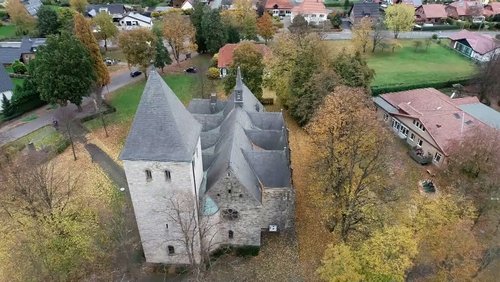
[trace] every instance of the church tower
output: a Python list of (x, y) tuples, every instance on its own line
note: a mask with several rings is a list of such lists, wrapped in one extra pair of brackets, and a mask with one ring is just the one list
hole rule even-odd
[[(198, 225), (199, 193), (203, 176), (202, 155), (200, 139), (201, 126), (192, 116), (157, 72), (151, 71), (123, 150), (120, 157), (123, 162), (138, 227), (146, 260), (153, 263), (180, 264), (189, 264), (192, 260), (199, 261), (199, 237), (186, 238), (186, 228), (194, 228), (193, 217)], [(193, 249), (187, 251), (184, 244), (184, 240), (194, 240)]]

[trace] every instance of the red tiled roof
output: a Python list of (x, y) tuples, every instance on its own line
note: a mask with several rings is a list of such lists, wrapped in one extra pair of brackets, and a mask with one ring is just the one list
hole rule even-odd
[(450, 142), (460, 139), (467, 131), (477, 127), (485, 126), (483, 123), (466, 113), (458, 107), (459, 105), (480, 103), (478, 99), (474, 97), (452, 99), (434, 88), (426, 88), (385, 94), (380, 97), (399, 110), (399, 115), (408, 116), (419, 120), (424, 126), (426, 130), (434, 140), (440, 149), (446, 154), (446, 150)]
[(491, 9), (493, 15), (498, 14), (500, 14), (500, 2), (490, 2), (489, 4), (484, 7), (488, 8), (492, 8)]
[[(233, 60), (233, 54), (234, 50), (238, 47), (239, 44), (227, 44), (225, 45), (219, 49), (218, 56), (218, 67), (220, 68), (229, 67), (231, 64)], [(263, 44), (255, 44), (256, 46), (259, 50), (264, 56), (271, 53), (270, 49), (265, 45)]]
[(292, 9), (293, 7), (289, 0), (268, 0), (265, 5), (265, 9), (274, 9), (274, 6), (277, 5), (278, 9)]
[(328, 10), (325, 7), (323, 0), (304, 0), (299, 6), (295, 6), (291, 11), (297, 14), (298, 14), (319, 13), (328, 14)]
[(472, 32), (465, 30), (456, 33), (448, 37), (453, 41), (465, 39), (469, 44), (474, 51), (482, 55), (487, 53), (495, 49), (500, 48), (500, 42), (492, 37), (482, 34), (476, 32)]
[(445, 9), (445, 6), (441, 4), (425, 4), (427, 5), (422, 5), (423, 10), (425, 14), (426, 18), (430, 19), (435, 18), (447, 18), (447, 13)]
[(477, 1), (467, 1), (462, 0), (458, 1), (455, 1), (448, 5), (454, 7), (455, 7), (459, 16), (468, 16), (468, 8), (471, 7), (476, 6), (480, 6), (482, 10), (483, 8), (483, 6), (481, 2)]

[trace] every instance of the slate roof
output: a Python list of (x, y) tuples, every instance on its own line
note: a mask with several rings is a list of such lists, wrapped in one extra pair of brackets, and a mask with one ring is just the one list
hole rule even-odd
[(151, 71), (148, 79), (131, 128), (124, 147), (120, 157), (123, 160), (171, 161), (184, 162), (191, 162), (194, 154), (201, 130), (201, 126), (186, 109), (170, 88), (156, 71)]
[[(393, 115), (398, 115), (405, 116), (417, 119), (423, 124), (426, 130), (431, 136), (441, 150), (446, 154), (450, 142), (454, 140), (459, 140), (467, 131), (479, 127), (489, 125), (467, 111), (462, 110), (463, 107), (467, 108), (469, 104), (478, 104), (479, 100), (474, 97), (470, 97), (453, 99), (433, 88), (418, 89), (384, 94), (379, 97), (399, 111)], [(375, 101), (378, 106), (380, 104)]]
[(452, 34), (449, 38), (455, 41), (465, 39), (469, 44), (472, 49), (476, 52), (480, 54), (485, 54), (498, 48), (500, 48), (500, 42), (492, 37), (482, 34), (475, 32), (471, 32), (467, 30), (460, 30), (462, 31)]
[(109, 13), (112, 15), (117, 15), (119, 14), (124, 15), (127, 11), (124, 5), (122, 4), (97, 4), (93, 5), (88, 5), (86, 8), (86, 13), (93, 17), (99, 13), (99, 9), (102, 8), (107, 8)]
[[(12, 81), (7, 72), (2, 64), (0, 64), (0, 92), (10, 91), (14, 89), (14, 85), (13, 85)], [(1, 96), (0, 99), (2, 98)]]
[(366, 16), (368, 16), (377, 20), (380, 16), (379, 4), (377, 3), (354, 3), (349, 12), (349, 16), (354, 16), (354, 18), (362, 18)]
[(129, 17), (143, 22), (148, 24), (152, 24), (152, 19), (149, 17), (142, 15), (138, 13), (132, 12), (131, 12), (125, 16), (124, 17), (124, 18)]
[(478, 103), (474, 103), (461, 105), (458, 107), (470, 115), (493, 128), (500, 130), (500, 113), (489, 107), (481, 103), (477, 102)]
[(22, 2), (28, 12), (31, 16), (35, 16), (42, 5), (42, 4), (41, 0), (27, 0), (29, 1), (24, 1)]
[(24, 37), (21, 42), (4, 42), (0, 43), (0, 64), (11, 64), (16, 60), (20, 60), (22, 54), (35, 52), (38, 47), (45, 44), (46, 40), (45, 38), (28, 38)]
[(416, 8), (422, 5), (422, 0), (397, 0), (399, 1), (394, 1), (394, 3), (402, 3), (412, 5)]

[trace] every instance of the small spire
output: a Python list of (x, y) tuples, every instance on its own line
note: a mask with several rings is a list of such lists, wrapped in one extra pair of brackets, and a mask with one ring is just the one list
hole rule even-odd
[(242, 83), (243, 85), (242, 79), (240, 66), (238, 66), (237, 71), (236, 81), (236, 85), (235, 90), (242, 90)]
[(236, 83), (234, 90), (234, 101), (236, 105), (243, 105), (243, 84), (242, 80), (240, 67), (238, 66), (237, 70)]

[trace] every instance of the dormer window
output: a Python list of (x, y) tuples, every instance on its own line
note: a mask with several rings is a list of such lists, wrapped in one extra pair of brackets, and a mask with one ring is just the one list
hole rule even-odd
[(152, 182), (152, 171), (148, 169), (145, 170), (146, 177), (146, 181), (150, 182), (151, 180)]
[(171, 180), (171, 172), (169, 170), (166, 170), (164, 171), (165, 175), (165, 180), (168, 182), (172, 181)]

